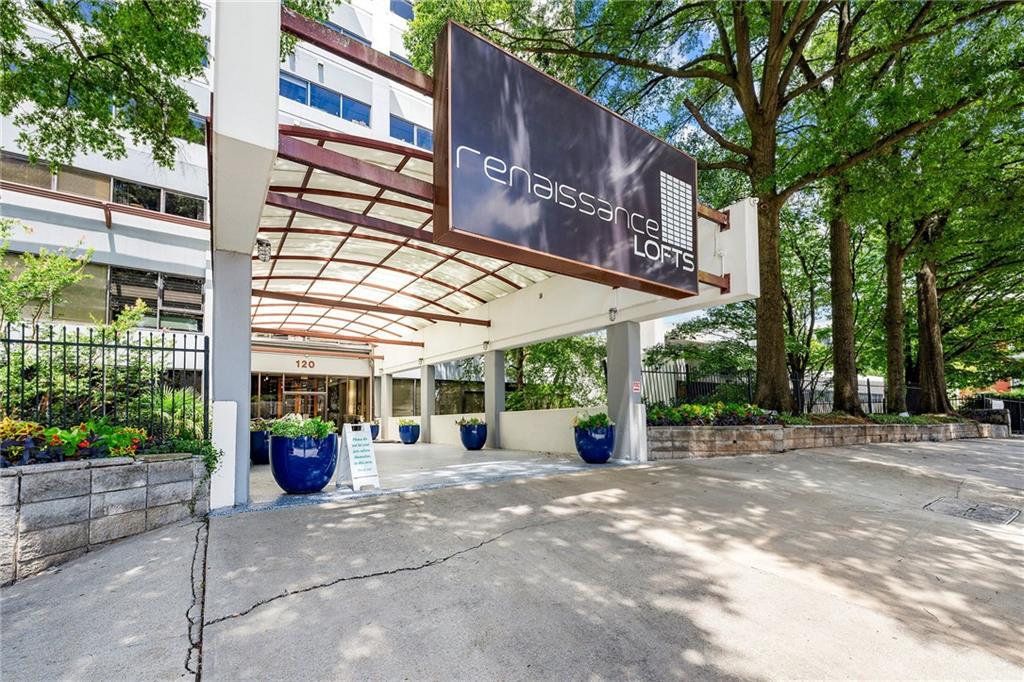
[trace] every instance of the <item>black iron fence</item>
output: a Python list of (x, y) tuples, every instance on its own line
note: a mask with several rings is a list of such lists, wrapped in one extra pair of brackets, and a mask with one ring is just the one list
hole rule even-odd
[[(718, 373), (708, 373), (686, 366), (670, 367), (644, 368), (642, 372), (644, 401), (648, 404), (665, 403), (663, 404), (726, 402), (752, 402), (755, 390), (755, 376), (753, 371), (742, 371)], [(813, 384), (794, 396), (803, 413), (827, 413), (832, 411), (833, 393), (830, 380), (826, 379)], [(860, 381), (859, 394), (863, 409), (869, 413), (884, 413), (884, 386), (878, 381), (865, 378)]]
[(7, 324), (0, 331), (0, 405), (7, 416), (65, 428), (90, 420), (105, 419), (109, 424), (144, 428), (157, 442), (177, 435), (209, 438), (209, 350), (207, 337), (194, 334), (143, 330), (115, 331), (108, 328), (81, 328), (52, 325)]

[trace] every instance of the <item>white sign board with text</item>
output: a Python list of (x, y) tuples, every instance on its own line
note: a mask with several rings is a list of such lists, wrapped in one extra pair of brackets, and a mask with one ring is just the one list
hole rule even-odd
[(380, 484), (372, 438), (369, 424), (344, 424), (341, 435), (341, 449), (337, 480), (338, 485), (349, 484), (355, 492), (370, 487), (380, 489)]

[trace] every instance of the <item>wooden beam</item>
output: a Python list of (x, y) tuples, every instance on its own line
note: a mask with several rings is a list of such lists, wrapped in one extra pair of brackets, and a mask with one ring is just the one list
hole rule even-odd
[(406, 239), (432, 243), (432, 234), (428, 231), (365, 215), (352, 211), (276, 192), (268, 192), (266, 201), (268, 205), (295, 211), (345, 224), (350, 224), (377, 230)]
[(441, 321), (489, 327), (491, 321), (453, 315), (407, 310), (391, 306), (371, 305), (340, 300), (256, 289), (252, 289), (252, 296), (319, 306), (368, 312), (375, 312), (424, 319), (432, 321)]
[(705, 205), (698, 203), (697, 208), (698, 216), (719, 224), (721, 230), (728, 230), (730, 227), (730, 219), (728, 211), (722, 212)]
[(281, 29), (297, 38), (353, 62), (375, 73), (386, 76), (391, 80), (399, 82), (416, 91), (428, 95), (433, 95), (433, 79), (420, 71), (357, 41), (351, 39), (323, 24), (305, 17), (286, 7), (282, 7), (281, 20)]
[(404, 143), (390, 142), (347, 133), (304, 126), (281, 124), (279, 128), (279, 133), (295, 137), (304, 138), (349, 145), (393, 153), (399, 155), (420, 159), (429, 162), (433, 160), (431, 152), (418, 147), (408, 146)]
[(252, 352), (264, 352), (303, 355), (314, 355), (358, 359), (383, 359), (383, 356), (363, 353), (354, 353), (334, 350), (317, 347), (313, 348), (295, 347), (282, 347), (271, 344), (261, 346), (258, 342), (251, 345)]
[(723, 295), (730, 292), (731, 282), (731, 275), (727, 273), (723, 275), (716, 275), (703, 271), (698, 271), (698, 282), (718, 287)]
[(418, 347), (424, 347), (422, 342), (391, 339), (381, 339), (373, 337), (342, 335), (306, 330), (287, 328), (259, 327), (252, 327), (251, 332), (256, 333), (278, 335), (287, 335), (347, 342), (364, 343), (371, 345), (379, 344)]
[(434, 195), (434, 188), (432, 184), (409, 175), (405, 175), (389, 169), (339, 153), (318, 145), (309, 143), (287, 135), (279, 134), (278, 157), (312, 167), (329, 173), (371, 184), (433, 203)]

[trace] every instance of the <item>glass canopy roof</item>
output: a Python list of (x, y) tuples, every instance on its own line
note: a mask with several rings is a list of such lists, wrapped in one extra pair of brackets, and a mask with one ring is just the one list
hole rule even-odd
[[(431, 315), (449, 316), (464, 313), (497, 298), (547, 278), (551, 274), (532, 268), (431, 243), (432, 201), (423, 200), (433, 182), (431, 154), (415, 147), (308, 128), (281, 126), (281, 150), (273, 168), (268, 199), (263, 211), (258, 237), (270, 241), (270, 259), (266, 263), (253, 256), (252, 324), (254, 333), (300, 335), (370, 343), (391, 343), (422, 327), (437, 322)], [(401, 178), (411, 178), (421, 183), (408, 183)]]

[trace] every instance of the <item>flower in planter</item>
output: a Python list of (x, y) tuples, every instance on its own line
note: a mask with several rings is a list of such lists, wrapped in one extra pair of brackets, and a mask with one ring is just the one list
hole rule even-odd
[(485, 421), (479, 418), (475, 417), (464, 417), (456, 420), (456, 424), (461, 427), (464, 426), (471, 426), (486, 425)]

